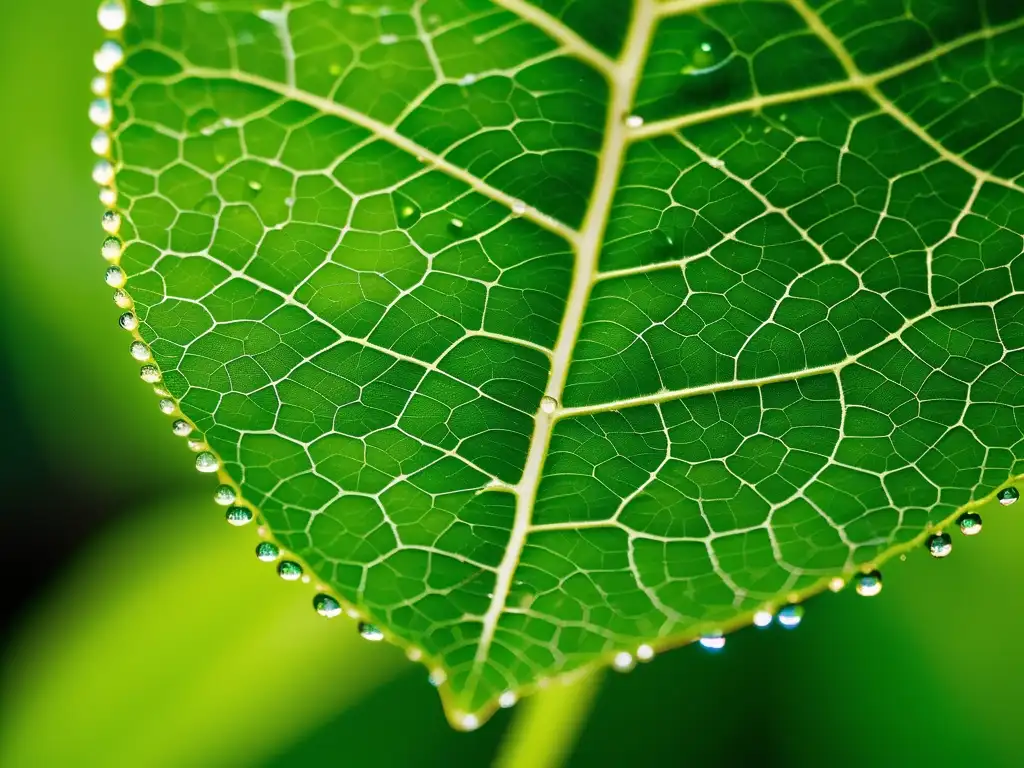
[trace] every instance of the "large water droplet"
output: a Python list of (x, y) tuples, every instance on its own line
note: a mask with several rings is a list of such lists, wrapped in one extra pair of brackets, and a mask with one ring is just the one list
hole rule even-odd
[(172, 424), (172, 431), (175, 436), (186, 437), (192, 433), (193, 429), (192, 425), (188, 422), (182, 419), (177, 419)]
[(122, 221), (121, 216), (116, 211), (108, 210), (102, 215), (102, 226), (105, 232), (110, 235), (116, 235), (120, 229)]
[(703, 635), (699, 640), (700, 645), (706, 649), (716, 651), (725, 648), (726, 638), (719, 632)]
[(975, 535), (981, 532), (982, 528), (982, 519), (979, 513), (964, 513), (958, 519), (958, 525), (961, 531), (964, 535), (971, 536)]
[(114, 169), (112, 164), (106, 159), (101, 159), (96, 162), (93, 167), (92, 176), (94, 182), (102, 186), (108, 185), (113, 181), (114, 175)]
[(149, 364), (141, 367), (140, 370), (140, 377), (145, 383), (155, 384), (161, 381), (161, 376), (158, 368), (155, 365)]
[(169, 416), (175, 412), (176, 408), (174, 401), (166, 398), (159, 400), (158, 406), (161, 412)]
[(234, 526), (241, 526), (249, 524), (253, 519), (253, 514), (251, 510), (245, 507), (237, 506), (233, 506), (226, 509), (225, 518), (228, 523)]
[(129, 309), (132, 305), (132, 301), (125, 291), (119, 289), (114, 291), (113, 298), (115, 305), (123, 309)]
[(384, 640), (384, 633), (374, 625), (366, 622), (360, 622), (358, 626), (358, 630), (361, 637), (366, 640), (373, 642), (378, 642)]
[(112, 107), (110, 103), (107, 99), (97, 99), (90, 104), (89, 111), (89, 118), (92, 123), (99, 127), (106, 127), (112, 122)]
[(276, 544), (267, 541), (263, 541), (258, 544), (255, 550), (256, 555), (259, 560), (263, 562), (272, 562), (278, 559), (280, 555), (280, 551)]
[(117, 266), (112, 266), (106, 270), (104, 278), (106, 283), (110, 286), (116, 288), (122, 288), (126, 282), (126, 278), (125, 274), (121, 268)]
[(221, 484), (215, 492), (214, 499), (215, 503), (222, 506), (228, 506), (234, 503), (237, 497), (234, 489), (231, 485)]
[(335, 598), (329, 595), (320, 593), (313, 597), (313, 606), (316, 612), (320, 615), (327, 618), (333, 618), (339, 616), (342, 611), (340, 604)]
[(778, 613), (778, 621), (780, 625), (787, 629), (795, 629), (801, 622), (804, 614), (804, 610), (803, 606), (796, 604), (789, 604), (780, 609)]
[(108, 40), (102, 44), (98, 51), (94, 55), (94, 65), (99, 72), (105, 74), (109, 74), (124, 62), (124, 52), (120, 44), (112, 40)]
[(96, 155), (105, 156), (109, 154), (111, 147), (111, 141), (109, 135), (104, 131), (98, 131), (93, 137), (90, 145), (92, 150)]
[(948, 556), (952, 551), (952, 540), (948, 533), (939, 533), (929, 536), (926, 542), (927, 549), (932, 556), (936, 558), (943, 558)]
[(137, 318), (133, 312), (124, 312), (118, 319), (118, 324), (122, 329), (130, 332), (136, 330), (139, 324)]
[(557, 410), (558, 402), (555, 398), (548, 396), (543, 396), (540, 402), (541, 411), (546, 414), (552, 414)]
[(104, 0), (99, 7), (98, 12), (98, 19), (100, 27), (109, 32), (117, 32), (124, 28), (127, 16), (125, 7), (121, 0)]
[(855, 579), (855, 587), (857, 594), (867, 597), (873, 597), (880, 593), (882, 589), (882, 576), (879, 571), (875, 570), (870, 572), (859, 574)]
[(1008, 506), (1014, 504), (1019, 499), (1020, 495), (1019, 490), (1015, 487), (1011, 486), (1002, 490), (997, 494), (997, 498), (1000, 504), (1004, 506)]
[(302, 567), (297, 563), (293, 561), (285, 560), (278, 565), (278, 573), (281, 578), (287, 581), (297, 581), (302, 575)]
[(103, 258), (109, 261), (115, 260), (121, 256), (123, 251), (123, 244), (117, 237), (107, 237), (104, 241), (101, 247), (101, 254)]
[(196, 468), (200, 473), (213, 473), (219, 471), (219, 462), (216, 456), (212, 452), (204, 451), (197, 455), (195, 462)]
[(105, 187), (100, 190), (99, 199), (103, 205), (109, 208), (114, 207), (117, 203), (118, 199), (117, 192), (111, 187)]

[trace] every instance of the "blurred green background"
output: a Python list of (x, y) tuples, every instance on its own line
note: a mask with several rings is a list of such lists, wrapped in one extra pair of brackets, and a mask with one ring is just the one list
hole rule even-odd
[(721, 654), (690, 647), (576, 690), (553, 689), (498, 716), (475, 734), (451, 732), (424, 671), (389, 647), (359, 641), (352, 621), (319, 619), (309, 606), (312, 589), (282, 582), (252, 556), (256, 533), (228, 528), (211, 500), (214, 482), (191, 471), (193, 461), (139, 378), (102, 275), (100, 208), (90, 176), (88, 105), (92, 52), (100, 39), (92, 0), (48, 0), (40, 3), (5, 3), (0, 68), (3, 105), (0, 230), (0, 380), (3, 577), (11, 587), (0, 611), (0, 765), (15, 768), (62, 766), (321, 766), (364, 763), (379, 766), (628, 766), (641, 765), (1018, 766), (1024, 763), (1018, 735), (1024, 674), (1020, 541), (1024, 540), (1024, 505), (984, 510), (985, 532), (975, 541), (956, 536), (954, 556), (935, 562), (922, 551), (886, 569), (885, 591), (876, 599), (857, 598), (851, 591), (814, 598), (799, 629), (745, 630), (731, 637)]

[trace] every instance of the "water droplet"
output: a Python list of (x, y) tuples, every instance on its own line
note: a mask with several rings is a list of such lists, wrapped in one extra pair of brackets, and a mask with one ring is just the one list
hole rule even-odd
[(127, 293), (120, 289), (117, 289), (113, 295), (113, 299), (116, 306), (123, 309), (131, 308), (132, 302)]
[(463, 220), (458, 218), (452, 218), (449, 224), (450, 227), (457, 232), (461, 232), (464, 228), (465, 224)]
[(255, 549), (256, 557), (262, 562), (272, 562), (278, 559), (280, 552), (279, 548), (272, 542), (265, 541), (259, 543)]
[(245, 507), (233, 506), (226, 510), (225, 517), (226, 521), (230, 524), (237, 527), (243, 526), (250, 523), (253, 519), (253, 515), (252, 511)]
[(164, 398), (160, 400), (158, 406), (161, 412), (166, 415), (170, 415), (174, 413), (176, 409), (176, 406), (173, 400)]
[(261, 192), (263, 187), (262, 183), (256, 180), (251, 180), (248, 182), (248, 186), (251, 191), (257, 194)]
[(709, 166), (715, 169), (721, 169), (725, 167), (725, 161), (720, 158), (712, 157), (707, 160)]
[(118, 318), (118, 323), (121, 328), (127, 331), (135, 331), (138, 327), (138, 318), (131, 312), (125, 312)]
[(278, 573), (281, 578), (287, 581), (296, 581), (302, 576), (302, 568), (298, 563), (288, 560), (284, 560), (278, 566)]
[(462, 728), (468, 731), (474, 730), (478, 728), (480, 724), (478, 716), (471, 714), (466, 714), (461, 717), (460, 724)]
[(447, 676), (443, 669), (433, 669), (428, 676), (428, 681), (433, 687), (438, 687), (446, 682)]
[(122, 254), (123, 250), (123, 244), (117, 237), (109, 237), (104, 240), (101, 249), (101, 254), (103, 258), (109, 261), (119, 258)]
[(192, 433), (193, 429), (192, 425), (183, 419), (177, 419), (172, 424), (172, 431), (175, 436), (186, 437)]
[(982, 528), (982, 519), (979, 513), (964, 513), (958, 519), (958, 524), (961, 531), (964, 535), (971, 536), (975, 535), (981, 532)]
[(458, 80), (458, 84), (461, 86), (468, 86), (474, 84), (478, 78), (476, 74), (472, 73), (467, 73)]
[(952, 540), (948, 533), (940, 533), (929, 536), (926, 541), (926, 545), (930, 554), (936, 558), (943, 558), (948, 556), (952, 551)]
[(94, 64), (99, 73), (108, 74), (112, 72), (124, 62), (124, 52), (120, 44), (113, 40), (109, 40), (104, 42), (94, 55)]
[(642, 644), (637, 649), (636, 656), (639, 661), (646, 662), (652, 660), (655, 654), (653, 647), (647, 644)]
[(89, 118), (92, 123), (99, 127), (106, 127), (112, 122), (112, 107), (110, 103), (107, 99), (96, 99), (90, 104), (89, 111)]
[(379, 38), (379, 42), (383, 45), (392, 45), (398, 42), (398, 36), (394, 34), (384, 34)]
[(117, 193), (112, 187), (107, 187), (100, 190), (99, 201), (105, 206), (109, 208), (115, 206), (117, 203)]
[(498, 697), (498, 704), (500, 708), (506, 709), (510, 708), (516, 704), (518, 699), (517, 695), (511, 691), (505, 691)]
[(127, 14), (125, 8), (121, 0), (105, 0), (101, 4), (98, 10), (98, 19), (100, 27), (109, 32), (116, 32), (121, 30), (125, 26)]
[(219, 467), (219, 462), (216, 456), (212, 452), (204, 451), (197, 455), (195, 462), (196, 468), (200, 473), (213, 473), (218, 471)]
[(760, 628), (768, 627), (773, 621), (773, 616), (771, 612), (766, 610), (760, 610), (755, 613), (753, 617), (753, 624)]
[(121, 217), (116, 211), (108, 210), (102, 215), (102, 225), (104, 230), (111, 235), (115, 235), (119, 230), (122, 222)]
[(558, 406), (558, 402), (555, 398), (548, 396), (544, 396), (540, 402), (541, 411), (546, 414), (553, 414), (556, 410)]
[(110, 286), (116, 288), (122, 288), (126, 282), (126, 278), (125, 274), (121, 268), (117, 266), (112, 266), (106, 270), (104, 278), (106, 283)]
[(397, 192), (393, 194), (393, 203), (397, 222), (400, 227), (404, 229), (408, 229), (418, 222), (421, 216), (421, 211), (418, 205), (411, 199), (400, 193)]
[(189, 450), (197, 453), (203, 451), (207, 447), (201, 438), (201, 436), (196, 436), (189, 439), (186, 444)]
[(159, 369), (154, 365), (143, 365), (140, 370), (140, 378), (147, 383), (154, 384), (158, 383), (161, 379)]
[(1018, 500), (1020, 495), (1019, 490), (1015, 487), (1011, 486), (1002, 490), (997, 494), (997, 498), (1000, 504), (1004, 506), (1008, 506), (1013, 504)]
[(321, 593), (313, 597), (313, 607), (318, 614), (326, 618), (334, 618), (340, 615), (342, 611), (340, 604), (335, 598), (329, 595)]
[(222, 484), (216, 489), (214, 497), (215, 503), (224, 506), (228, 506), (234, 503), (237, 497), (235, 490), (230, 485)]
[(700, 75), (712, 72), (726, 64), (733, 55), (733, 51), (726, 38), (713, 30), (708, 30), (707, 36), (697, 44), (690, 54), (689, 63), (680, 71), (685, 75)]
[(780, 609), (778, 613), (778, 621), (780, 625), (787, 629), (795, 629), (801, 622), (804, 614), (804, 610), (803, 606), (795, 604), (789, 604)]
[(105, 156), (109, 154), (111, 147), (111, 141), (109, 135), (104, 131), (98, 131), (92, 138), (90, 146), (94, 154), (101, 156)]
[(839, 577), (834, 577), (828, 582), (828, 587), (832, 592), (837, 593), (842, 590), (846, 586), (846, 582), (843, 578)]
[(612, 664), (614, 669), (621, 672), (626, 672), (632, 670), (635, 666), (635, 660), (632, 654), (625, 651), (621, 651), (614, 656)]
[(141, 341), (133, 341), (129, 350), (132, 357), (141, 362), (148, 361), (151, 357), (151, 353), (149, 347)]
[(105, 97), (109, 95), (110, 86), (108, 78), (103, 75), (97, 75), (91, 80), (90, 89), (94, 96), (99, 97)]
[(526, 213), (528, 207), (524, 201), (517, 199), (512, 202), (512, 211), (515, 216), (520, 216)]
[(709, 650), (720, 650), (725, 647), (726, 639), (720, 632), (714, 633), (702, 636), (699, 640), (700, 645)]
[(644, 124), (644, 118), (638, 115), (628, 115), (625, 120), (625, 124), (628, 128), (635, 129), (642, 127)]
[(406, 657), (411, 661), (419, 661), (422, 657), (422, 652), (419, 648), (415, 647), (409, 647), (406, 652)]
[(361, 637), (366, 640), (373, 642), (378, 642), (384, 640), (384, 633), (374, 625), (366, 622), (360, 622), (358, 626), (358, 630)]
[(855, 579), (855, 587), (857, 594), (867, 597), (873, 597), (880, 593), (882, 589), (882, 577), (879, 571), (875, 570), (870, 572), (859, 574)]

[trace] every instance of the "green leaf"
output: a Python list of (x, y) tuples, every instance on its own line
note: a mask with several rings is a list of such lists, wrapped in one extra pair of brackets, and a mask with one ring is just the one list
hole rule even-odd
[(1024, 153), (1020, 153), (1024, 10), (999, 0), (939, 0), (911, 16), (881, 0), (858, 3), (607, 0), (403, 0), (382, 4), (216, 2), (131, 3), (124, 62), (113, 76), (113, 137), (128, 289), (163, 383), (277, 538), (355, 611), (428, 661), (453, 724), (471, 728), (494, 710), (503, 691), (528, 692), (544, 680), (748, 624), (756, 610), (774, 610), (904, 552), (1024, 471)]

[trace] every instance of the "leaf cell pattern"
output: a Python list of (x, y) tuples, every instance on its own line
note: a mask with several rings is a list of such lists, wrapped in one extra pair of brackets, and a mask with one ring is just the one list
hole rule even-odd
[(878, 562), (1022, 472), (1024, 452), (1024, 8), (998, 0), (668, 0), (393, 0), (389, 3), (185, 1), (130, 5), (123, 65), (114, 73), (112, 134), (128, 289), (163, 382), (280, 542), (347, 602), (443, 672), (442, 695), (454, 722), (486, 717), (504, 691), (520, 691), (646, 645), (662, 648), (749, 622), (751, 615)]

